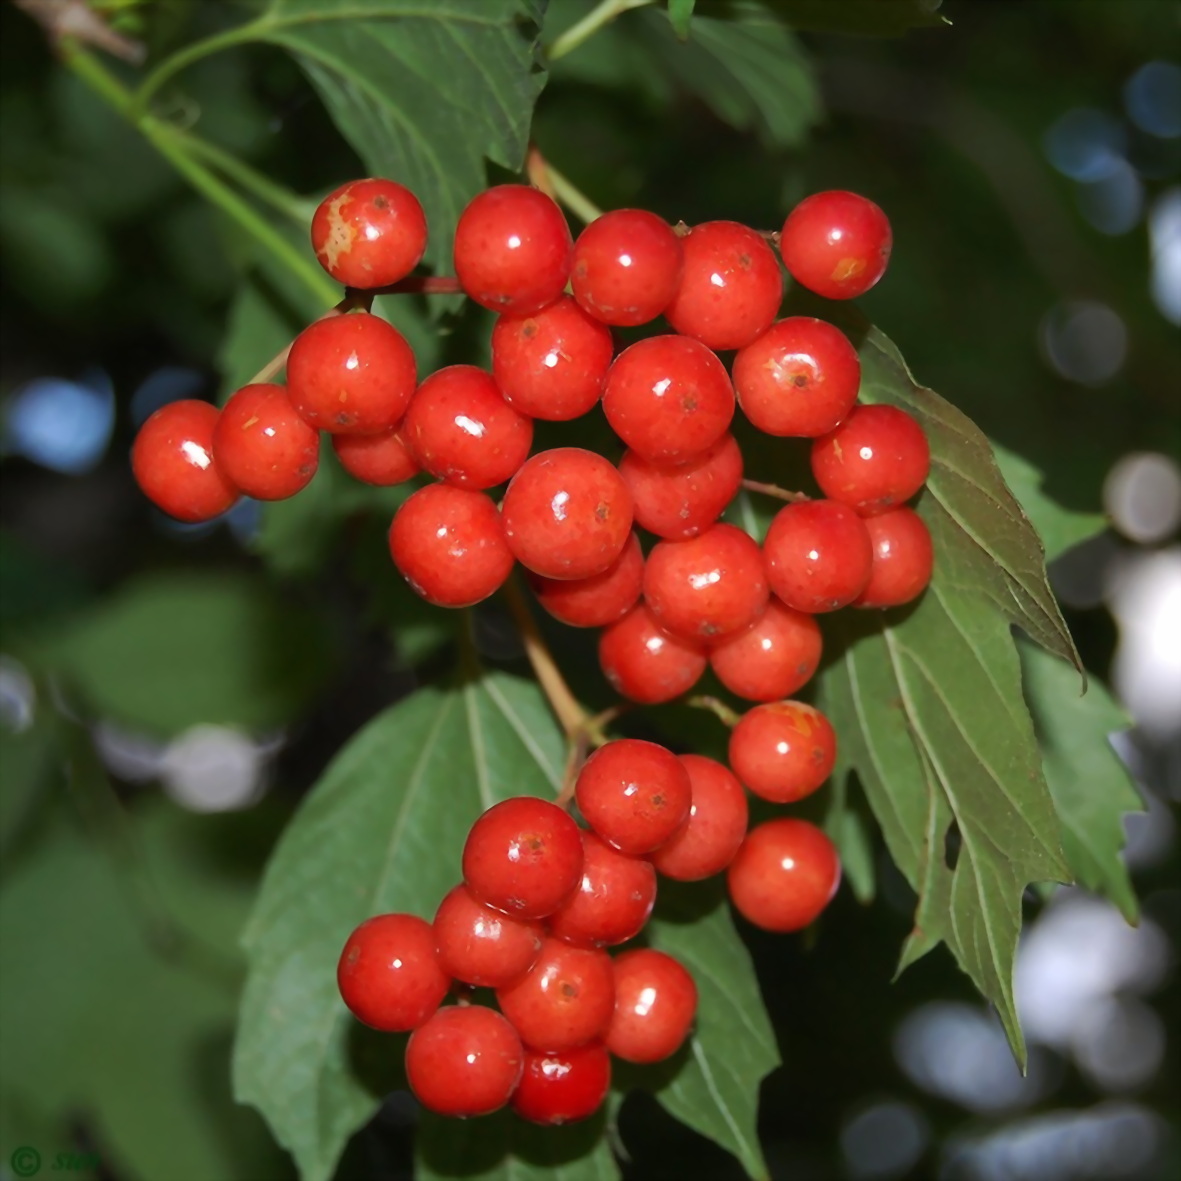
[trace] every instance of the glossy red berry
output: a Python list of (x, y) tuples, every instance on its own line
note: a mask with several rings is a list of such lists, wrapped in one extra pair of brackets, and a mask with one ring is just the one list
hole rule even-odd
[(246, 386), (234, 393), (225, 405), (214, 429), (212, 444), (218, 468), (241, 492), (256, 499), (269, 501), (289, 498), (308, 484), (318, 468), (320, 442), (318, 433), (298, 415), (282, 385), (259, 383)]
[(216, 407), (201, 400), (182, 400), (167, 404), (153, 413), (142, 426), (134, 442), (131, 459), (134, 476), (141, 490), (158, 508), (180, 521), (197, 522), (208, 520), (228, 510), (239, 498), (239, 492), (214, 461), (212, 444), (219, 413)]
[(455, 271), (466, 295), (492, 311), (524, 315), (539, 310), (560, 296), (569, 278), (572, 249), (571, 235), (563, 214), (555, 202), (537, 189), (520, 185), (500, 185), (476, 195), (461, 214), (456, 231), (454, 247)]
[(803, 819), (785, 818), (770, 821), (756, 827), (748, 835), (728, 871), (728, 888), (733, 905), (750, 923), (770, 931), (784, 933), (803, 929), (811, 924), (835, 895), (841, 876), (840, 862), (833, 844), (821, 830)]
[(836, 757), (836, 737), (833, 727), (823, 713), (806, 703), (795, 701), (783, 701), (756, 706), (748, 711), (733, 728), (729, 736), (728, 756), (731, 768), (745, 786), (763, 799), (782, 804), (795, 802), (815, 792), (832, 772)]
[(735, 401), (728, 374), (714, 353), (700, 342), (681, 336), (666, 335), (646, 338), (625, 349), (610, 366), (603, 398), (603, 409), (614, 432), (639, 456), (651, 462), (673, 464), (688, 461), (706, 451), (725, 434), (733, 417)]
[(817, 294), (832, 299), (855, 298), (872, 288), (885, 273), (892, 247), (892, 231), (886, 215), (874, 202), (857, 194), (840, 190), (817, 193), (801, 201), (788, 216), (781, 232), (779, 247), (785, 266), (794, 279)]
[(695, 882), (723, 871), (734, 857), (747, 831), (748, 807), (746, 793), (736, 776), (722, 764), (704, 756), (689, 754), (678, 757), (690, 777), (692, 800), (689, 817), (685, 825), (666, 843), (650, 855), (651, 862), (662, 875), (676, 880)]
[(740, 489), (743, 472), (743, 458), (738, 444), (732, 435), (726, 434), (706, 451), (676, 467), (651, 463), (629, 450), (620, 461), (619, 469), (633, 496), (636, 523), (663, 538), (679, 540), (695, 536), (715, 522)]
[(463, 852), (463, 874), (466, 885), (479, 900), (517, 919), (537, 919), (549, 916), (577, 890), (582, 876), (582, 848), (580, 830), (568, 814), (555, 804), (533, 797), (516, 797), (498, 803), (483, 813), (470, 830)]
[(327, 317), (312, 323), (295, 338), (287, 362), (287, 392), (297, 412), (313, 427), (335, 433), (375, 434), (397, 427), (409, 406), (416, 384), (416, 361), (410, 346), (392, 325), (376, 316), (363, 312)]
[(741, 349), (767, 330), (776, 316), (783, 296), (783, 281), (776, 255), (763, 237), (748, 227), (732, 221), (716, 221), (699, 224), (683, 237), (684, 269), (678, 292), (664, 314), (677, 333), (695, 338), (714, 350)]
[(438, 1008), (452, 983), (436, 960), (434, 935), (430, 924), (419, 917), (407, 914), (387, 914), (370, 918), (355, 929), (345, 944), (338, 964), (337, 981), (342, 999), (357, 1018), (373, 1028), (388, 1032), (408, 1031), (422, 1025)]
[(662, 1061), (676, 1052), (688, 1037), (697, 1009), (697, 988), (690, 973), (673, 957), (652, 949), (639, 949), (618, 955), (614, 961), (616, 1007), (606, 1040), (607, 1049), (617, 1057), (630, 1062), (644, 1064)]
[(427, 240), (427, 224), (421, 204), (410, 190), (392, 180), (369, 178), (349, 182), (328, 195), (317, 208), (311, 223), (311, 243), (318, 259), (332, 277), (346, 286), (365, 289), (393, 284), (411, 273), (424, 254)]
[(537, 922), (513, 918), (482, 903), (462, 884), (455, 887), (445, 896), (436, 913), (433, 924), (437, 959), (440, 966), (448, 975), (470, 985), (495, 988), (508, 984), (522, 976), (534, 963), (542, 947), (543, 929)]
[(869, 581), (859, 597), (852, 602), (854, 607), (883, 608), (899, 606), (912, 601), (924, 590), (930, 581), (934, 560), (932, 540), (926, 525), (914, 510), (904, 507), (865, 520), (872, 547), (873, 557)]
[(627, 941), (639, 933), (650, 916), (656, 898), (656, 874), (650, 862), (618, 852), (592, 832), (583, 832), (583, 871), (579, 888), (547, 921), (552, 936), (582, 946), (613, 946)]
[(490, 488), (512, 478), (528, 455), (533, 435), (532, 421), (507, 404), (492, 376), (476, 366), (454, 365), (437, 371), (421, 383), (410, 402), (400, 433), (421, 468), (452, 485), (476, 489)]
[(769, 528), (763, 546), (768, 580), (772, 591), (787, 605), (810, 614), (832, 611), (851, 603), (863, 590), (868, 581), (872, 559), (872, 548), (864, 522), (851, 508), (834, 501), (818, 500), (789, 504), (776, 515)]
[(603, 627), (621, 618), (638, 602), (642, 589), (644, 561), (638, 538), (633, 533), (619, 557), (606, 570), (589, 578), (574, 580), (549, 579), (530, 573), (529, 581), (540, 603), (551, 616), (573, 627)]
[(560, 1125), (588, 1118), (597, 1111), (605, 1099), (611, 1083), (611, 1057), (601, 1043), (595, 1043), (559, 1052), (526, 1049), (524, 1067), (520, 1083), (512, 1099), (513, 1110), (522, 1118), (541, 1125)]
[(615, 1004), (614, 983), (611, 958), (603, 950), (578, 947), (557, 939), (545, 939), (539, 958), (527, 974), (514, 984), (496, 991), (501, 1010), (515, 1028), (526, 1046), (554, 1051), (564, 1051), (602, 1038), (610, 1023)]
[(437, 606), (454, 607), (470, 606), (490, 596), (504, 583), (512, 570), (513, 560), (495, 504), (483, 493), (436, 483), (414, 492), (397, 510), (390, 529), (389, 542), (393, 562), (417, 594)]
[(483, 1005), (467, 1005), (442, 1008), (410, 1037), (405, 1054), (405, 1070), (411, 1090), (424, 1107), (440, 1115), (463, 1118), (489, 1114), (507, 1105), (522, 1076), (524, 1052), (519, 1036), (505, 1016)]
[(563, 295), (538, 312), (526, 315), (499, 317), (491, 335), (492, 369), (506, 401), (520, 413), (544, 420), (563, 421), (577, 418), (592, 409), (600, 399), (614, 348), (610, 330), (583, 310), (571, 297)]
[(815, 437), (833, 429), (851, 412), (857, 399), (861, 378), (860, 360), (850, 340), (835, 326), (811, 317), (791, 317), (778, 322), (738, 353), (733, 364), (733, 379), (738, 402), (749, 421), (762, 432), (779, 437)]
[(672, 700), (690, 690), (705, 671), (707, 660), (703, 646), (674, 638), (662, 629), (644, 604), (640, 603), (621, 619), (604, 629), (599, 641), (598, 652), (600, 665), (609, 682), (620, 695), (641, 704), (656, 704)]
[(356, 479), (375, 486), (393, 486), (410, 479), (421, 470), (404, 442), (400, 430), (394, 429), (371, 435), (351, 435), (337, 434), (330, 436), (335, 453), (343, 468)]
[(822, 635), (814, 617), (795, 610), (772, 598), (761, 616), (746, 630), (724, 638), (710, 648), (710, 664), (721, 683), (737, 696), (753, 701), (770, 702), (789, 697), (809, 681), (817, 669), (822, 651)]
[(688, 772), (672, 752), (658, 744), (636, 739), (621, 739), (602, 746), (587, 759), (576, 780), (575, 797), (580, 811), (597, 835), (623, 853), (634, 856), (650, 852), (668, 841), (688, 819), (692, 794)]
[(665, 220), (645, 210), (623, 209), (606, 213), (589, 224), (575, 241), (571, 281), (574, 297), (585, 310), (603, 323), (620, 326), (636, 326), (649, 322), (664, 311), (675, 296), (680, 282), (683, 264), (681, 240)]
[(519, 561), (535, 574), (555, 579), (585, 579), (605, 571), (620, 556), (631, 534), (633, 516), (631, 495), (617, 469), (601, 455), (583, 449), (567, 447), (541, 452), (529, 458), (515, 475), (505, 495), (502, 510), (508, 544)]
[(926, 435), (917, 422), (904, 411), (889, 405), (858, 406), (841, 425), (812, 444), (811, 469), (826, 497), (853, 506), (861, 516), (871, 516), (895, 508), (911, 498), (923, 486), (929, 472), (930, 454)]
[(667, 632), (687, 640), (708, 643), (746, 628), (758, 617), (767, 605), (769, 594), (762, 553), (757, 543), (742, 530), (724, 523), (715, 525), (696, 537), (680, 541), (661, 541), (650, 552), (644, 570), (644, 598), (653, 616)]

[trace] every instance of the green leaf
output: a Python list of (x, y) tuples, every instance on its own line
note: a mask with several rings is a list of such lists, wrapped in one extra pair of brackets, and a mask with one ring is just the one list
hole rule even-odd
[(19, 731), (11, 730), (6, 722), (0, 722), (0, 767), (4, 771), (0, 781), (0, 858), (5, 858), (16, 851), (22, 833), (62, 767), (59, 751), (60, 735), (56, 716), (48, 703), (33, 704), (34, 713), (27, 726)]
[(689, 40), (692, 17), (696, 0), (668, 0), (668, 18), (677, 36), (682, 40)]

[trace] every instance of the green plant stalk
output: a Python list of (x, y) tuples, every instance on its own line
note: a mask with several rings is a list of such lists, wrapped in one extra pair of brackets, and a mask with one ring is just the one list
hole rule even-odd
[(548, 176), (548, 181), (554, 192), (554, 196), (584, 223), (589, 224), (603, 215), (603, 210), (582, 193), (577, 187), (547, 161), (545, 166)]
[(176, 128), (173, 132), (190, 156), (202, 159), (218, 172), (305, 230), (310, 222), (315, 205), (282, 186), (277, 184), (230, 152), (209, 141)]
[(627, 11), (648, 5), (655, 0), (602, 0), (602, 2), (582, 19), (558, 36), (548, 49), (547, 56), (551, 62), (559, 59), (575, 49), (605, 25)]

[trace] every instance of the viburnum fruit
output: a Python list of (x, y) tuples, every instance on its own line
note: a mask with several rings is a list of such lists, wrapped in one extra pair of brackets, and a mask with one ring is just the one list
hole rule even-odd
[(830, 299), (855, 298), (872, 288), (885, 272), (892, 248), (892, 231), (886, 215), (874, 202), (855, 193), (837, 190), (814, 194), (800, 202), (787, 217), (781, 233), (779, 247), (785, 266), (794, 279), (815, 293)]
[(676, 959), (662, 952), (646, 948), (622, 953), (613, 960), (616, 1002), (615, 1011), (605, 1041), (611, 1054), (626, 1061), (643, 1064), (662, 1061), (677, 1051), (686, 1039), (695, 1017), (698, 999), (696, 986), (691, 975)]
[(672, 700), (691, 689), (705, 671), (707, 659), (703, 646), (675, 638), (661, 628), (645, 605), (639, 602), (627, 615), (604, 629), (600, 637), (598, 651), (600, 665), (609, 682), (621, 696), (642, 704), (656, 704)]
[(463, 884), (455, 887), (445, 896), (436, 913), (433, 924), (438, 965), (450, 976), (470, 985), (495, 988), (511, 983), (525, 973), (536, 960), (542, 946), (543, 930), (539, 923), (511, 917), (484, 904)]
[(832, 772), (836, 756), (836, 735), (824, 713), (805, 703), (793, 700), (755, 706), (741, 718), (730, 733), (728, 752), (730, 766), (743, 784), (756, 795), (775, 803), (792, 803), (816, 791)]
[(899, 606), (912, 601), (923, 591), (930, 581), (934, 559), (932, 540), (925, 524), (913, 509), (903, 507), (865, 520), (872, 547), (873, 557), (869, 581), (859, 597), (852, 602), (854, 607), (883, 608)]
[(678, 757), (690, 777), (692, 800), (689, 817), (686, 823), (670, 840), (650, 854), (651, 861), (660, 874), (676, 880), (695, 882), (723, 871), (733, 859), (747, 831), (748, 807), (746, 793), (736, 776), (721, 763), (701, 755), (687, 754)]
[(738, 696), (752, 701), (769, 702), (789, 697), (810, 680), (819, 665), (822, 649), (822, 635), (814, 616), (796, 610), (772, 598), (761, 616), (745, 630), (723, 638), (711, 646), (709, 656), (710, 664), (715, 674), (725, 687)]
[(588, 578), (572, 580), (544, 578), (529, 571), (528, 579), (540, 603), (551, 616), (573, 627), (603, 627), (619, 619), (631, 609), (640, 597), (643, 579), (644, 561), (638, 538), (633, 533), (618, 558), (605, 570)]
[(584, 946), (613, 946), (627, 941), (639, 933), (650, 916), (656, 898), (656, 876), (652, 865), (647, 861), (625, 855), (610, 846), (593, 833), (583, 832), (583, 871), (579, 889), (547, 920), (551, 935), (568, 942)]
[(283, 386), (268, 383), (246, 385), (234, 393), (223, 408), (214, 430), (212, 444), (218, 467), (241, 492), (258, 500), (278, 500), (292, 496), (308, 484), (318, 469), (320, 440), (318, 433), (301, 418), (292, 405)]
[(865, 524), (853, 509), (836, 501), (818, 500), (789, 504), (774, 517), (764, 540), (763, 549), (768, 580), (772, 591), (788, 606), (806, 613), (820, 613), (836, 610), (851, 603), (863, 590), (869, 579), (872, 560), (872, 550)]
[(335, 434), (331, 436), (334, 451), (343, 468), (357, 479), (374, 486), (393, 486), (410, 479), (421, 470), (403, 439), (400, 430), (394, 429), (371, 435), (355, 435)]
[(823, 831), (806, 821), (793, 818), (771, 820), (751, 830), (728, 870), (727, 883), (731, 900), (739, 912), (753, 924), (769, 931), (784, 933), (803, 929), (811, 924), (832, 899), (840, 883), (841, 867), (835, 848)]
[(588, 1118), (597, 1111), (605, 1099), (611, 1083), (610, 1055), (602, 1044), (594, 1043), (558, 1052), (527, 1049), (521, 1080), (512, 1099), (512, 1108), (522, 1118), (541, 1125), (560, 1125)]

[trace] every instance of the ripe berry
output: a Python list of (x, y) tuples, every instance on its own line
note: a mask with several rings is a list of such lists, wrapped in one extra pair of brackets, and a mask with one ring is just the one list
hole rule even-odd
[(603, 950), (577, 947), (557, 939), (545, 939), (539, 958), (527, 974), (514, 984), (497, 990), (497, 999), (502, 1011), (515, 1028), (526, 1046), (554, 1051), (564, 1051), (602, 1038), (610, 1023), (616, 1001), (611, 958)]
[(662, 875), (676, 880), (695, 882), (720, 872), (728, 866), (745, 836), (748, 820), (748, 805), (745, 791), (736, 776), (722, 764), (704, 756), (689, 754), (678, 757), (690, 777), (692, 800), (689, 817), (685, 825), (666, 843), (650, 855), (651, 862)]
[(770, 702), (788, 697), (809, 681), (817, 669), (822, 651), (822, 638), (819, 626), (813, 616), (797, 611), (772, 598), (763, 614), (746, 630), (724, 638), (710, 648), (710, 664), (721, 683), (733, 693), (748, 700)]
[(606, 213), (589, 224), (574, 243), (571, 283), (575, 299), (587, 312), (605, 324), (634, 327), (648, 322), (663, 312), (675, 296), (682, 275), (683, 255), (680, 238), (664, 220), (646, 210), (622, 209)]
[(332, 278), (350, 287), (373, 288), (395, 283), (409, 274), (423, 257), (427, 240), (427, 223), (420, 203), (411, 191), (391, 180), (370, 178), (350, 182), (337, 189), (322, 201), (313, 216), (311, 227), (311, 242), (318, 259)]
[(809, 317), (791, 317), (778, 322), (737, 354), (733, 367), (734, 386), (740, 406), (751, 423), (766, 434), (782, 437), (815, 437), (833, 429), (850, 413), (857, 399), (861, 378), (860, 360), (851, 342), (840, 330), (824, 321)]
[(832, 725), (820, 710), (799, 701), (783, 701), (755, 706), (741, 718), (730, 733), (728, 751), (730, 766), (743, 784), (754, 794), (772, 802), (783, 804), (795, 802), (815, 792), (833, 771), (836, 755), (836, 737)]
[(629, 449), (620, 461), (619, 469), (633, 496), (635, 519), (639, 525), (663, 538), (677, 540), (693, 537), (714, 523), (737, 493), (742, 481), (743, 463), (741, 451), (734, 437), (727, 433), (707, 450), (679, 466), (652, 464)]
[(757, 543), (742, 530), (727, 524), (716, 524), (697, 537), (679, 541), (661, 541), (649, 554), (644, 573), (644, 599), (657, 622), (673, 636), (705, 643), (744, 629), (754, 621), (767, 605), (769, 594), (762, 553)]
[(785, 266), (794, 279), (817, 294), (832, 299), (855, 298), (872, 288), (885, 272), (892, 246), (892, 231), (886, 215), (875, 203), (857, 194), (840, 190), (817, 193), (801, 201), (788, 216), (781, 232), (779, 247)]
[(492, 376), (473, 365), (454, 365), (437, 371), (421, 383), (411, 401), (400, 432), (418, 464), (435, 477), (453, 485), (475, 489), (491, 488), (511, 478), (528, 456), (533, 434), (532, 421), (507, 404)]
[(519, 413), (546, 420), (561, 421), (577, 418), (592, 409), (600, 399), (614, 348), (610, 330), (585, 312), (571, 297), (563, 295), (544, 309), (529, 315), (499, 317), (491, 335), (492, 370), (505, 398)]
[(688, 1036), (697, 1008), (697, 988), (690, 973), (673, 957), (653, 949), (639, 949), (618, 955), (614, 961), (616, 1007), (606, 1040), (607, 1049), (617, 1057), (633, 1063), (648, 1064), (666, 1059), (678, 1050)]
[(837, 502), (820, 500), (789, 504), (776, 515), (769, 528), (763, 546), (768, 580), (772, 591), (787, 605), (810, 614), (832, 611), (851, 603), (862, 591), (868, 581), (872, 559), (872, 550), (865, 525), (853, 510)]
[(142, 426), (134, 442), (131, 459), (134, 476), (141, 490), (160, 509), (180, 521), (197, 522), (208, 520), (228, 510), (239, 499), (239, 492), (214, 461), (212, 443), (219, 412), (212, 404), (198, 400), (182, 400), (167, 404), (153, 413)]
[(522, 185), (500, 185), (476, 195), (463, 211), (457, 225), (454, 247), (455, 272), (466, 295), (492, 311), (524, 315), (541, 309), (560, 295), (569, 278), (572, 248), (570, 231), (560, 209), (544, 192)]
[(930, 534), (923, 520), (911, 508), (903, 507), (865, 520), (873, 551), (870, 578), (865, 588), (853, 603), (856, 607), (885, 608), (903, 605), (915, 599), (929, 583), (933, 567), (934, 555)]
[(702, 646), (674, 638), (662, 629), (644, 604), (640, 603), (621, 619), (603, 630), (598, 645), (599, 662), (607, 679), (619, 694), (640, 704), (656, 704), (672, 700), (691, 689), (705, 671), (707, 659)]
[(579, 809), (597, 835), (622, 852), (634, 856), (650, 852), (669, 840), (688, 819), (691, 802), (691, 785), (687, 770), (668, 749), (655, 743), (633, 739), (621, 739), (602, 746), (587, 759), (576, 780), (575, 795)]
[(287, 363), (288, 395), (299, 414), (313, 427), (335, 433), (377, 434), (397, 426), (407, 410), (416, 385), (416, 364), (414, 354), (402, 335), (386, 321), (363, 311), (320, 319), (303, 330), (293, 342)]
[(757, 926), (770, 931), (782, 933), (800, 930), (810, 925), (835, 895), (841, 876), (841, 867), (835, 848), (823, 831), (803, 819), (785, 818), (770, 821), (758, 826), (749, 833), (728, 871), (728, 887), (732, 903), (744, 917)]
[(564, 447), (538, 453), (525, 461), (510, 484), (501, 505), (506, 537), (514, 555), (526, 568), (543, 577), (562, 579), (585, 579), (605, 571), (620, 556), (632, 532), (632, 497), (616, 468), (599, 454), (578, 448)]
[(512, 918), (487, 906), (474, 896), (465, 885), (455, 887), (445, 896), (436, 913), (433, 924), (437, 958), (441, 968), (450, 976), (471, 985), (496, 988), (516, 980), (533, 965), (541, 949), (543, 932), (539, 923)]
[(541, 1125), (560, 1125), (588, 1118), (597, 1111), (606, 1097), (611, 1081), (610, 1055), (602, 1044), (594, 1043), (560, 1052), (526, 1050), (524, 1067), (520, 1083), (512, 1099), (513, 1110), (522, 1118)]
[(853, 506), (862, 517), (888, 511), (910, 499), (923, 485), (929, 472), (930, 454), (926, 435), (917, 422), (904, 411), (889, 405), (858, 406), (836, 429), (813, 443), (811, 454), (812, 472), (826, 497)]
[(517, 797), (500, 802), (484, 812), (472, 827), (465, 844), (462, 863), (465, 883), (476, 897), (493, 908), (519, 919), (538, 919), (551, 915), (578, 889), (582, 874), (582, 847), (579, 828), (562, 807), (534, 797)]
[(656, 875), (651, 863), (618, 852), (593, 833), (583, 832), (583, 870), (579, 889), (548, 919), (549, 930), (554, 937), (583, 946), (613, 946), (627, 941), (639, 933), (650, 916), (656, 897)]
[(676, 332), (695, 338), (714, 350), (739, 349), (753, 341), (772, 324), (782, 300), (784, 282), (772, 248), (757, 232), (732, 220), (700, 223), (682, 238), (684, 266), (681, 283), (673, 300), (664, 313)]
[(643, 579), (644, 561), (638, 538), (633, 533), (618, 558), (604, 571), (588, 578), (575, 580), (549, 579), (530, 573), (529, 580), (540, 603), (551, 616), (573, 627), (602, 627), (619, 619), (631, 609), (640, 597)]
[(387, 914), (370, 918), (355, 929), (344, 946), (337, 968), (338, 987), (344, 1002), (357, 1018), (373, 1028), (388, 1032), (408, 1031), (421, 1025), (438, 1009), (452, 982), (436, 961), (434, 936), (431, 926), (421, 918), (407, 914)]
[(449, 607), (470, 606), (488, 597), (503, 584), (512, 570), (513, 560), (495, 504), (483, 493), (436, 483), (414, 492), (397, 510), (390, 529), (389, 544), (394, 563), (416, 593), (434, 605)]
[(405, 444), (399, 429), (368, 435), (351, 435), (337, 434), (330, 436), (335, 453), (342, 466), (349, 474), (366, 483), (377, 486), (392, 486), (410, 479), (421, 470)]
[(260, 500), (279, 500), (292, 496), (310, 482), (318, 467), (320, 442), (318, 433), (297, 414), (282, 385), (258, 383), (240, 388), (226, 403), (214, 429), (212, 443), (218, 466), (226, 477), (244, 494)]
[(734, 414), (735, 398), (726, 370), (713, 352), (697, 340), (668, 335), (645, 338), (622, 351), (609, 369), (602, 406), (613, 431), (638, 455), (651, 462), (674, 464), (690, 460), (708, 450), (727, 430)]
[(442, 1115), (463, 1118), (489, 1114), (506, 1105), (520, 1081), (525, 1053), (518, 1035), (506, 1017), (482, 1005), (468, 1005), (442, 1008), (429, 1021), (414, 1032), (405, 1051), (405, 1070), (411, 1089), (423, 1107)]

